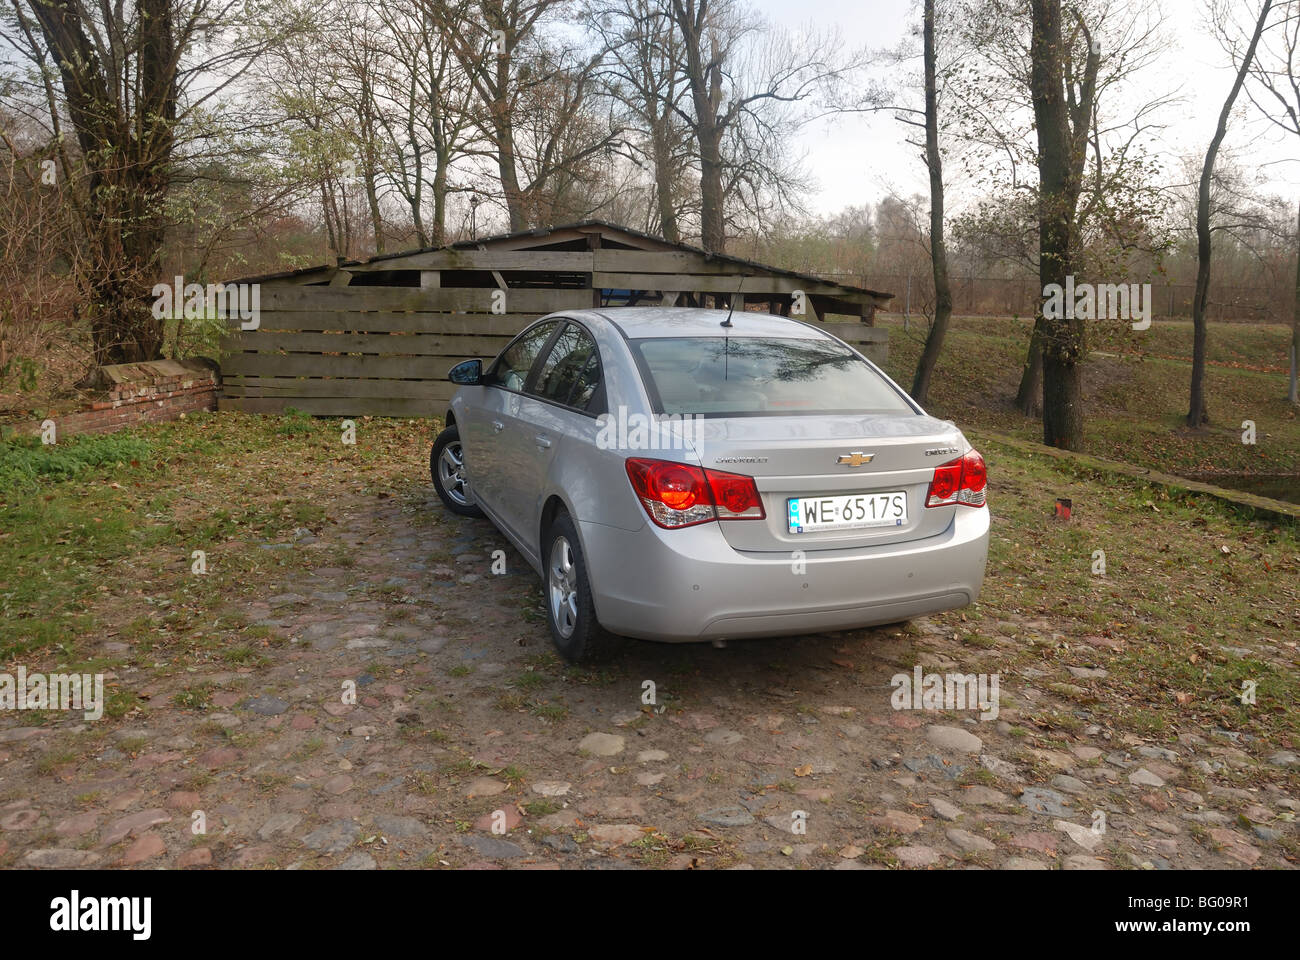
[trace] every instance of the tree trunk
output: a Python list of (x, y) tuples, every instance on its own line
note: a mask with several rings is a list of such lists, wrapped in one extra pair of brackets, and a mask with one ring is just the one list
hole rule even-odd
[(1218, 151), (1226, 135), (1228, 121), (1235, 101), (1244, 83), (1252, 62), (1273, 1), (1265, 0), (1261, 10), (1249, 45), (1239, 68), (1233, 85), (1222, 107), (1215, 133), (1207, 150), (1199, 184), (1197, 207), (1197, 247), (1198, 263), (1193, 308), (1194, 338), (1189, 407), (1185, 424), (1192, 428), (1198, 428), (1209, 421), (1204, 388), (1206, 361), (1207, 317), (1212, 249), (1210, 220), (1211, 184)]
[(376, 176), (372, 167), (366, 171), (366, 195), (371, 218), (375, 250), (376, 254), (383, 254), (385, 250), (383, 227), (383, 220), (377, 193)]
[(726, 245), (725, 223), (723, 205), (722, 168), (719, 138), (714, 133), (702, 134), (699, 139), (701, 167), (701, 246), (707, 251), (713, 253), (725, 253)]
[(701, 230), (701, 246), (709, 252), (724, 253), (726, 244), (721, 149), (723, 129), (719, 124), (718, 111), (722, 97), (721, 67), (716, 42), (712, 44), (711, 56), (706, 64), (702, 49), (703, 29), (708, 17), (708, 1), (702, 0), (698, 7), (673, 0), (674, 17), (681, 32), (686, 59), (685, 71), (691, 94), (694, 117), (693, 130), (700, 158)]
[(141, 362), (160, 359), (164, 343), (166, 321), (152, 316), (152, 290), (158, 271), (158, 258), (166, 229), (160, 211), (168, 179), (165, 171), (143, 161), (114, 168), (106, 163), (95, 177), (89, 200), (91, 248), (95, 251), (87, 290), (94, 357), (97, 365)]
[(510, 232), (518, 232), (530, 227), (528, 213), (525, 209), (524, 198), (519, 185), (513, 136), (513, 125), (510, 115), (510, 105), (506, 99), (511, 83), (509, 73), (510, 56), (497, 56), (495, 87), (497, 96), (491, 106), (499, 175), (509, 216)]
[[(424, 224), (424, 150), (415, 132), (415, 104), (411, 103), (407, 109), (407, 139), (411, 146), (411, 186), (408, 191), (407, 202), (411, 208), (411, 221), (415, 228), (416, 241), (422, 247), (429, 247), (429, 233)], [(434, 190), (438, 190), (438, 170), (434, 170), (433, 179)], [(442, 236), (440, 232), (435, 245), (442, 247)], [(437, 211), (438, 197), (434, 194), (434, 211)], [(435, 163), (437, 163), (437, 153), (434, 153)]]
[[(1044, 292), (1051, 283), (1064, 287), (1072, 268), (1075, 191), (1071, 189), (1072, 143), (1062, 78), (1061, 0), (1032, 0), (1031, 74), (1033, 106), (1038, 134), (1039, 198), (1039, 275)], [(1035, 325), (1041, 320), (1044, 444), (1074, 451), (1082, 445), (1082, 400), (1080, 363), (1083, 353), (1084, 333), (1081, 320), (1070, 318), (1071, 308), (1061, 317), (1046, 316), (1041, 299)]]
[(375, 254), (385, 253), (383, 219), (378, 194), (379, 159), (378, 154), (374, 95), (369, 75), (362, 75), (356, 114), (359, 132), (362, 138), (362, 156), (364, 164), (365, 191), (371, 222)]
[[(1053, 106), (1052, 163), (1064, 172), (1058, 177), (1060, 194), (1044, 209), (1059, 206), (1051, 215), (1062, 218), (1067, 228), (1067, 250), (1061, 266), (1067, 276), (1072, 269), (1078, 204), (1087, 156), (1087, 134), (1093, 117), (1100, 60), (1100, 49), (1094, 45), (1082, 14), (1076, 9), (1072, 11), (1089, 49), (1076, 94)], [(1069, 330), (1054, 330), (1039, 309), (1036, 315), (1015, 401), (1016, 408), (1025, 416), (1038, 416), (1044, 412), (1043, 396), (1048, 387), (1044, 382), (1045, 351), (1049, 333), (1058, 339)], [(1056, 3), (1051, 14), (1055, 21), (1056, 41), (1041, 48), (1055, 60), (1046, 67), (1052, 72), (1050, 82), (1059, 90), (1067, 81), (1063, 69), (1060, 30), (1061, 5)], [(1082, 391), (1077, 383), (1074, 388), (1053, 386), (1050, 391), (1064, 402), (1071, 403), (1069, 397)], [(1084, 329), (1078, 324), (1070, 335), (1081, 360), (1084, 354)], [(1069, 379), (1078, 377), (1077, 371), (1071, 373), (1066, 366), (1057, 372)], [(1080, 408), (1077, 413), (1080, 432), (1082, 428), (1082, 412)], [(1052, 276), (1061, 276), (1061, 271), (1054, 268), (1050, 272)], [(1039, 22), (1041, 14), (1035, 9), (1035, 24)], [(1041, 84), (1042, 77), (1030, 81)], [(1040, 260), (1040, 283), (1043, 272)]]
[(437, 165), (432, 184), (433, 205), (431, 229), (433, 246), (442, 247), (446, 241), (446, 209), (448, 189), (447, 176), (448, 164), (441, 155), (436, 161)]
[(1038, 417), (1041, 413), (1043, 356), (1042, 352), (1043, 320), (1040, 311), (1036, 316), (1015, 401), (1015, 407), (1025, 417)]
[(517, 232), (527, 229), (529, 225), (522, 192), (520, 188), (517, 175), (514, 150), (512, 140), (513, 134), (511, 125), (506, 123), (503, 131), (498, 130), (498, 171), (509, 216), (510, 232)]
[(1075, 320), (1061, 327), (1049, 327), (1048, 337), (1044, 339), (1043, 362), (1043, 423), (1045, 444), (1067, 450), (1078, 450), (1082, 447), (1083, 431), (1082, 375), (1081, 365), (1084, 355), (1086, 338), (1082, 322)]
[(656, 199), (660, 224), (660, 235), (669, 242), (677, 243), (680, 239), (676, 210), (674, 202), (671, 154), (671, 146), (668, 140), (668, 118), (657, 117), (651, 120), (651, 131), (655, 168)]
[(1298, 372), (1297, 367), (1300, 362), (1300, 214), (1298, 214), (1297, 251), (1297, 265), (1295, 291), (1295, 303), (1293, 313), (1293, 324), (1290, 348), (1290, 369), (1288, 399), (1292, 405), (1300, 405), (1300, 397), (1297, 393)]
[(337, 219), (335, 206), (333, 202), (333, 192), (330, 187), (327, 173), (322, 175), (320, 186), (323, 215), (327, 231), (327, 240), (329, 248), (338, 262), (345, 258), (341, 249), (341, 239), (336, 224)]
[(124, 105), (111, 91), (105, 74), (115, 66), (101, 62), (97, 49), (82, 27), (82, 9), (67, 0), (51, 0), (29, 4), (60, 75), (67, 106), (87, 170), (84, 231), (91, 258), (87, 297), (94, 357), (97, 364), (150, 361), (161, 357), (166, 323), (152, 315), (152, 291), (165, 232), (164, 202), (171, 182), (169, 172), (176, 117), (176, 42), (173, 34), (174, 12), (169, 0), (140, 0), (136, 55), (140, 62), (136, 103)]
[(938, 130), (936, 63), (937, 59), (934, 20), (934, 0), (924, 0), (924, 49), (926, 140), (926, 158), (930, 182), (930, 221), (932, 266), (936, 296), (935, 314), (914, 377), (911, 394), (916, 402), (923, 405), (927, 402), (932, 375), (941, 351), (952, 313), (952, 297), (949, 281), (944, 230), (944, 188)]

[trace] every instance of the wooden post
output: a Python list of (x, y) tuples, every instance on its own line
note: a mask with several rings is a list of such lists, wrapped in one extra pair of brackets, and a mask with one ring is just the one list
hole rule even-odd
[[(494, 269), (491, 272), (494, 279), (497, 284), (499, 289), (504, 290), (508, 289), (507, 285), (499, 271)], [(482, 251), (486, 251), (486, 246), (480, 243), (477, 248)]]
[[(587, 247), (588, 250), (594, 252), (601, 249), (602, 235), (598, 232), (593, 232), (586, 233)], [(592, 306), (599, 309), (602, 305), (601, 291), (594, 285), (594, 275), (589, 273), (587, 276), (588, 283), (592, 290)]]

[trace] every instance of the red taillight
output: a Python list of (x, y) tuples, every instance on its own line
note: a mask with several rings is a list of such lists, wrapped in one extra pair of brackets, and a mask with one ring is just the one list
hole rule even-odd
[(706, 469), (670, 461), (628, 458), (626, 467), (630, 482), (651, 519), (662, 528), (678, 528), (723, 519), (763, 519), (765, 515), (755, 482), (751, 477)]
[(926, 507), (932, 507), (959, 504), (974, 507), (984, 507), (986, 500), (985, 489), (987, 481), (987, 470), (983, 457), (973, 449), (962, 457), (937, 467), (927, 492)]
[(702, 500), (706, 500), (702, 485), (703, 479), (702, 472), (688, 466), (672, 464), (661, 469), (648, 471), (646, 475), (649, 482), (650, 495), (674, 511), (687, 511)]
[(940, 466), (936, 469), (929, 488), (926, 504), (929, 507), (955, 502), (955, 496), (960, 486), (962, 471), (961, 460)]
[(755, 481), (752, 477), (706, 469), (705, 473), (708, 479), (714, 503), (718, 511), (719, 519), (762, 519), (765, 515)]

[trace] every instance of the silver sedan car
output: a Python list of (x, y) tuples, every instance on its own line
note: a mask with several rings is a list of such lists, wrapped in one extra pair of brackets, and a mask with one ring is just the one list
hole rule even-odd
[(984, 460), (952, 423), (931, 418), (873, 363), (823, 329), (794, 319), (747, 312), (649, 307), (585, 310), (544, 317), (519, 334), (488, 367), (475, 359), (454, 366), (449, 377), (459, 385), (431, 453), (432, 480), (446, 508), (463, 516), (487, 516), (542, 577), (549, 627), (560, 654), (574, 661), (599, 657), (618, 635), (665, 641), (724, 641), (731, 638), (794, 635), (891, 623), (970, 604), (978, 598), (985, 567), (989, 527)]

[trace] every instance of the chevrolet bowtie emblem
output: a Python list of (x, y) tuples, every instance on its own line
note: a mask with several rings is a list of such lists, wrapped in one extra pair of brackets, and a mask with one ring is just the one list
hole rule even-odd
[(837, 460), (837, 464), (850, 466), (855, 468), (872, 461), (874, 454), (865, 454), (861, 452), (853, 452), (853, 453), (839, 456)]

